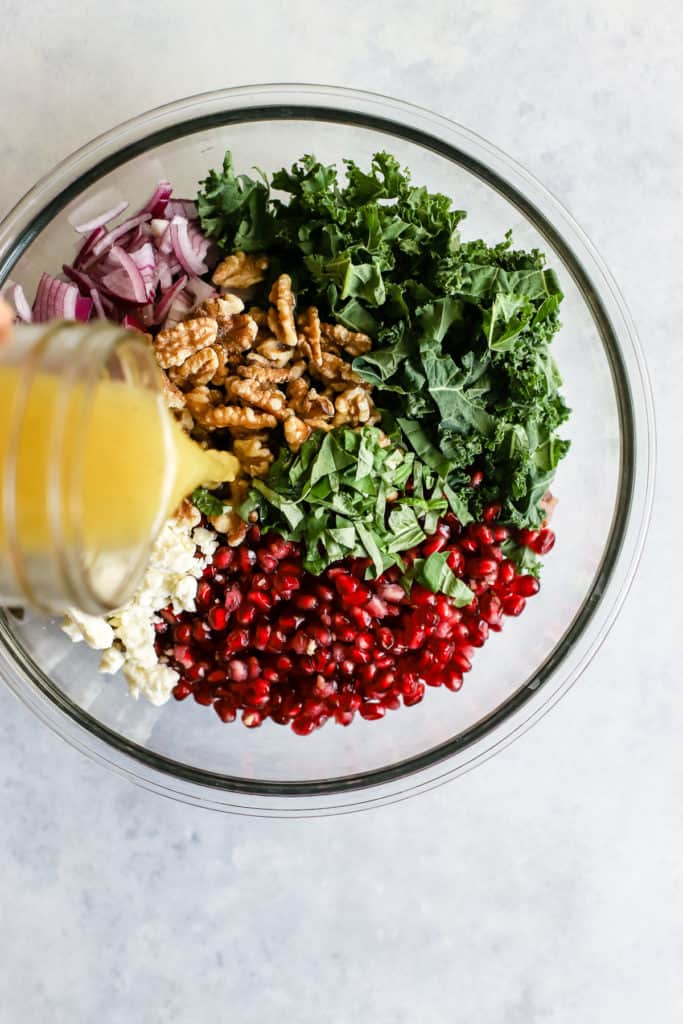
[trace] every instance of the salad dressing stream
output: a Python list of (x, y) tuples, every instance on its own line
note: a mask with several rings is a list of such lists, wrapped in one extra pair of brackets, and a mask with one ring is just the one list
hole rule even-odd
[(166, 407), (154, 355), (146, 340), (111, 324), (55, 324), (16, 328), (14, 339), (0, 350), (0, 601), (16, 604), (32, 603), (56, 612), (72, 604), (86, 611), (105, 611), (127, 599), (144, 572), (153, 541), (164, 522), (199, 484), (211, 486), (234, 479), (239, 463), (230, 453), (204, 449), (188, 437)]

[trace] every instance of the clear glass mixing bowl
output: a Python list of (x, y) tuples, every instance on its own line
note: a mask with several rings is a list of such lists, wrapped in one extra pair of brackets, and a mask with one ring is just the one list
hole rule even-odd
[(654, 434), (651, 394), (635, 331), (616, 286), (589, 241), (558, 202), (518, 164), (476, 134), (435, 114), (381, 96), (324, 87), (268, 84), (208, 93), (153, 110), (102, 135), (63, 162), (22, 199), (0, 226), (0, 284), (10, 277), (32, 293), (42, 270), (55, 272), (74, 254), (74, 225), (124, 198), (141, 204), (162, 177), (173, 181), (177, 194), (194, 195), (198, 181), (231, 149), (238, 169), (274, 169), (312, 152), (328, 163), (351, 157), (363, 164), (377, 149), (388, 149), (412, 170), (415, 181), (452, 196), (457, 206), (470, 211), (462, 234), (496, 241), (511, 227), (517, 246), (542, 248), (561, 277), (566, 296), (562, 309), (563, 329), (554, 347), (573, 414), (567, 430), (573, 445), (557, 476), (556, 547), (546, 559), (541, 595), (478, 654), (461, 693), (430, 689), (421, 705), (388, 714), (381, 722), (358, 721), (346, 729), (330, 724), (306, 739), (268, 722), (259, 730), (223, 725), (210, 710), (188, 702), (157, 708), (131, 700), (122, 681), (97, 675), (98, 654), (71, 644), (54, 623), (30, 612), (21, 620), (0, 612), (0, 673), (14, 692), (55, 731), (88, 755), (156, 792), (214, 809), (271, 816), (307, 816), (366, 808), (420, 792), (455, 777), (504, 747), (543, 715), (578, 678), (609, 630), (632, 580), (644, 540), (653, 490)]

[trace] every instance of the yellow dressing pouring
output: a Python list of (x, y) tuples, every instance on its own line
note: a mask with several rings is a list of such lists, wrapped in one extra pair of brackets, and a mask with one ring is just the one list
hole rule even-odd
[[(16, 472), (14, 493), (16, 534), (24, 552), (40, 552), (54, 543), (56, 509), (47, 492), (51, 488), (61, 502), (61, 532), (72, 542), (71, 531), (78, 531), (83, 547), (89, 551), (126, 549), (143, 542), (197, 485), (234, 479), (239, 464), (231, 454), (203, 449), (187, 436), (164, 406), (161, 395), (121, 381), (99, 380), (91, 388), (81, 383), (70, 391), (65, 402), (59, 377), (42, 372), (32, 377), (18, 431), (11, 412), (21, 393), (19, 368), (0, 365), (0, 464), (4, 465), (12, 452), (16, 452)], [(4, 514), (0, 519), (0, 545), (8, 541)], [(59, 422), (58, 431), (49, 432), (44, 425)]]

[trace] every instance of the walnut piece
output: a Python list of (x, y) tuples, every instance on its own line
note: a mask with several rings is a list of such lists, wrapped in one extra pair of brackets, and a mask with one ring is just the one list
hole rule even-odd
[(211, 429), (226, 429), (245, 431), (258, 431), (266, 429), (273, 429), (277, 424), (277, 419), (272, 414), (264, 412), (257, 412), (253, 409), (235, 405), (210, 405), (198, 419)]
[[(256, 347), (256, 353), (269, 363), (281, 368), (285, 366), (292, 361), (294, 354), (292, 348), (284, 345), (275, 337), (271, 337), (260, 343)], [(257, 362), (254, 358), (252, 361)]]
[(211, 346), (216, 341), (218, 330), (218, 325), (215, 319), (207, 317), (199, 317), (179, 323), (170, 328), (161, 331), (155, 340), (154, 347), (157, 360), (160, 366), (164, 369), (181, 366), (184, 362), (201, 349)]
[(320, 377), (323, 381), (330, 382), (347, 382), (359, 385), (363, 383), (361, 379), (353, 370), (349, 363), (348, 363), (341, 358), (329, 352), (323, 352), (321, 364), (311, 364), (310, 370), (312, 375)]
[(295, 300), (292, 290), (291, 276), (282, 273), (273, 284), (269, 298), (274, 307), (269, 313), (269, 325), (278, 339), (284, 344), (292, 348), (296, 347), (298, 340), (294, 316)]
[(219, 369), (220, 359), (215, 347), (207, 347), (191, 355), (181, 366), (170, 369), (169, 375), (172, 381), (180, 386), (186, 386), (193, 387), (208, 384)]
[(212, 282), (220, 287), (228, 287), (242, 289), (248, 288), (263, 280), (268, 266), (268, 258), (262, 254), (248, 254), (242, 251), (238, 251), (224, 259), (216, 268), (212, 277)]
[(245, 539), (249, 526), (235, 511), (226, 511), (219, 515), (208, 517), (209, 521), (213, 526), (216, 532), (226, 534), (228, 545), (233, 547), (241, 544)]
[(353, 357), (365, 354), (372, 349), (372, 341), (368, 335), (358, 332), (352, 332), (339, 323), (334, 325), (325, 323), (321, 325), (322, 334), (327, 342), (339, 347)]
[(279, 418), (283, 417), (286, 406), (285, 395), (276, 387), (267, 385), (252, 379), (231, 378), (229, 382), (228, 393), (231, 398), (238, 399), (250, 407), (263, 410)]
[(310, 359), (314, 362), (318, 364), (322, 362), (321, 337), (321, 325), (317, 308), (315, 307), (309, 307), (304, 315), (302, 325), (302, 332), (308, 344), (310, 351)]
[(236, 438), (233, 443), (233, 453), (238, 459), (243, 470), (253, 477), (263, 477), (267, 476), (270, 466), (275, 457), (268, 447), (263, 443), (265, 435), (261, 435), (248, 438)]
[(285, 439), (289, 447), (295, 452), (299, 450), (301, 446), (308, 438), (312, 432), (312, 427), (295, 415), (292, 415), (284, 421), (284, 433)]
[(287, 391), (287, 396), (289, 400), (289, 405), (302, 419), (308, 419), (312, 417), (323, 418), (335, 416), (335, 408), (331, 400), (321, 395), (302, 378), (288, 382)]
[(228, 359), (239, 357), (251, 348), (256, 338), (258, 330), (256, 322), (247, 314), (237, 314), (226, 318), (217, 323), (217, 339), (225, 350)]
[(215, 319), (219, 322), (229, 317), (242, 313), (244, 309), (244, 303), (238, 296), (228, 293), (222, 296), (209, 298), (193, 311), (193, 316), (199, 315), (208, 316)]
[(260, 365), (256, 362), (251, 364), (241, 365), (236, 368), (239, 375), (244, 378), (257, 380), (262, 383), (275, 384), (280, 384), (285, 383), (290, 379), (292, 371), (289, 369), (281, 369), (276, 367)]
[(369, 394), (364, 388), (355, 387), (347, 390), (338, 395), (335, 402), (335, 415), (333, 423), (335, 427), (344, 425), (359, 426), (369, 422), (374, 412), (373, 404)]

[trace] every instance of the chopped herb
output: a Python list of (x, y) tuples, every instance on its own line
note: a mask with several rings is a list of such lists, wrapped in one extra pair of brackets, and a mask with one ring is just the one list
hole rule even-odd
[(224, 507), (223, 501), (203, 487), (197, 487), (191, 496), (191, 501), (199, 511), (208, 516), (216, 516), (222, 514)]
[(371, 425), (358, 430), (342, 428), (326, 433), (317, 430), (302, 446), (297, 455), (283, 448), (265, 480), (254, 479), (250, 495), (239, 511), (245, 517), (254, 509), (258, 509), (262, 530), (274, 531), (303, 545), (305, 568), (317, 575), (333, 562), (345, 557), (361, 557), (371, 560), (370, 576), (376, 576), (392, 565), (403, 566), (399, 553), (423, 541), (438, 518), (447, 508), (447, 502), (435, 489), (436, 477), (420, 474), (410, 495), (405, 494), (405, 487), (415, 468), (416, 456), (396, 446), (396, 436), (388, 446), (381, 430)]

